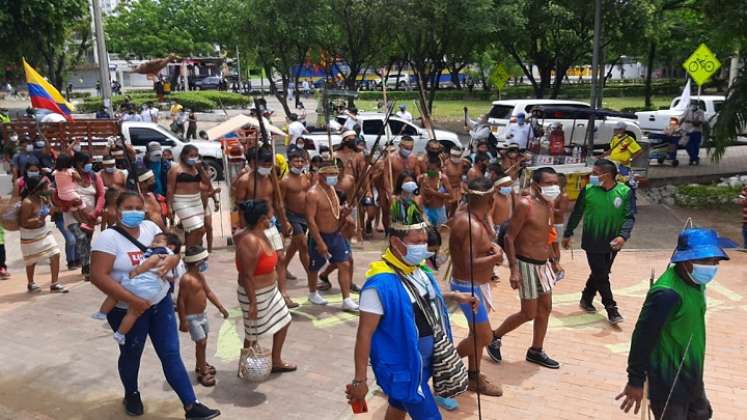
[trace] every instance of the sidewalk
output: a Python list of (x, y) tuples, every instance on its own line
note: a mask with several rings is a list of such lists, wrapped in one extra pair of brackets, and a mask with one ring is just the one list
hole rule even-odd
[(681, 166), (676, 167), (653, 165), (649, 167), (649, 179), (654, 183), (658, 185), (662, 185), (670, 183), (697, 182), (704, 182), (718, 179), (719, 178), (741, 173), (747, 173), (747, 146), (740, 145), (728, 147), (719, 164), (713, 162), (708, 154), (707, 149), (702, 149), (700, 155), (700, 165), (696, 166), (688, 166), (688, 156), (685, 150), (679, 150), (677, 156)]

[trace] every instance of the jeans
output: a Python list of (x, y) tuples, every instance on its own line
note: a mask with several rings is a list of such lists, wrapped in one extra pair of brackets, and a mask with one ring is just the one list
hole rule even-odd
[(71, 265), (79, 260), (79, 256), (77, 252), (76, 239), (75, 235), (68, 229), (64, 227), (64, 223), (62, 216), (55, 219), (56, 226), (63, 236), (65, 241), (65, 252), (67, 264)]
[(744, 224), (742, 230), (744, 245), (745, 249), (747, 249), (747, 224)]
[(693, 131), (688, 134), (688, 141), (686, 147), (685, 147), (688, 154), (690, 163), (699, 162), (699, 157), (700, 147), (702, 139), (702, 132)]
[[(144, 349), (146, 336), (150, 336), (151, 342), (161, 362), (166, 380), (179, 397), (184, 406), (193, 405), (197, 399), (189, 376), (180, 356), (178, 333), (172, 299), (167, 295), (164, 299), (144, 312), (137, 320), (127, 336), (125, 345), (119, 347), (120, 353), (118, 364), (119, 375), (126, 395), (138, 391), (138, 376), (141, 357)], [(126, 311), (120, 308), (114, 308), (106, 317), (113, 331), (117, 331)]]
[(394, 407), (407, 413), (414, 420), (441, 420), (442, 418), (439, 411), (432, 393), (428, 384), (432, 371), (432, 359), (434, 342), (432, 336), (420, 337), (418, 343), (418, 348), (422, 358), (422, 369), (420, 389), (424, 398), (420, 401), (416, 403), (407, 403), (389, 398), (389, 404)]
[(666, 408), (666, 412), (663, 412), (666, 401), (651, 401), (650, 405), (656, 420), (706, 420), (711, 418), (713, 413), (711, 406), (704, 394), (703, 396), (694, 397), (687, 401), (670, 401)]
[(603, 304), (605, 308), (616, 308), (617, 306), (614, 300), (609, 279), (609, 275), (617, 252), (601, 253), (592, 253), (586, 252), (587, 259), (591, 272), (584, 289), (582, 293), (582, 300), (591, 304), (597, 292), (599, 292)]
[(92, 235), (82, 230), (80, 224), (76, 223), (68, 226), (68, 230), (74, 235), (75, 239), (76, 253), (77, 259), (83, 267), (88, 267), (90, 264), (91, 243)]
[(4, 244), (0, 244), (0, 268), (3, 269), (7, 269), (6, 262), (6, 251), (5, 246)]

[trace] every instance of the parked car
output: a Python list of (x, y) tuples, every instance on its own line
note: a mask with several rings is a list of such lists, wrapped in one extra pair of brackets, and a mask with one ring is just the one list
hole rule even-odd
[[(670, 109), (653, 111), (641, 112), (636, 113), (641, 130), (645, 133), (663, 133), (664, 129), (668, 126), (671, 118), (676, 117), (679, 119), (684, 115), (685, 109), (676, 109), (682, 97), (676, 97), (671, 102)], [(690, 98), (690, 104), (695, 103), (699, 109), (704, 111), (705, 118), (711, 126), (716, 122), (718, 113), (725, 102), (725, 96), (700, 95), (702, 96)]]
[(221, 81), (221, 76), (208, 76), (195, 82), (195, 87), (197, 90), (218, 89)]
[[(533, 108), (544, 106), (562, 106), (569, 109), (588, 110), (592, 107), (588, 104), (583, 102), (564, 100), (544, 99), (528, 99), (526, 100), (510, 100), (494, 101), (488, 115), (488, 119), (492, 132), (499, 140), (503, 139), (503, 132), (510, 123), (515, 123), (516, 116), (520, 113), (524, 113), (528, 119)], [(622, 121), (626, 124), (626, 132), (635, 139), (643, 139), (643, 134), (635, 119), (611, 115), (595, 121), (594, 142), (595, 147), (603, 147), (608, 145), (617, 122)], [(544, 120), (546, 124), (557, 122), (562, 124), (566, 142), (570, 144), (585, 144), (588, 121), (583, 120), (560, 118), (553, 118), (549, 116), (545, 116)]]

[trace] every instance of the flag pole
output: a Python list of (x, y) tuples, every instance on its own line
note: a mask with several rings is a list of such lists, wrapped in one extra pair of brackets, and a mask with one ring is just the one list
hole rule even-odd
[(101, 87), (101, 91), (104, 109), (113, 117), (113, 108), (111, 102), (112, 95), (109, 68), (109, 63), (103, 27), (100, 0), (92, 0), (93, 12), (93, 21), (95, 29), (95, 35), (99, 69), (99, 75)]

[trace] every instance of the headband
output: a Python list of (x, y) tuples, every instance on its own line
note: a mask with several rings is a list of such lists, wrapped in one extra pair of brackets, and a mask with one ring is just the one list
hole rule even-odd
[(138, 181), (140, 182), (144, 182), (154, 177), (154, 174), (152, 170), (149, 170), (145, 172), (138, 176)]
[(124, 151), (118, 150), (116, 151), (111, 152), (112, 156), (124, 156)]
[(462, 155), (462, 151), (458, 149), (454, 148), (453, 147), (450, 151), (450, 154), (455, 157), (461, 157)]
[(425, 222), (420, 222), (422, 223), (418, 223), (409, 225), (398, 223), (394, 223), (390, 225), (391, 230), (404, 231), (408, 231), (422, 229), (424, 229), (429, 225)]
[(468, 189), (466, 189), (466, 192), (471, 195), (483, 196), (491, 194), (494, 192), (494, 186), (491, 187), (491, 188), (486, 191), (479, 191)]
[(318, 173), (323, 174), (338, 174), (339, 172), (338, 168), (337, 167), (333, 165), (328, 165), (330, 166), (326, 166), (319, 168)]
[(407, 144), (414, 144), (414, 139), (407, 137), (408, 138), (403, 138), (400, 140), (400, 144), (406, 143)]
[(104, 160), (103, 159), (102, 164), (108, 165), (106, 164), (112, 164), (112, 165), (116, 163), (116, 160), (114, 159), (109, 159), (108, 160)]
[(509, 176), (505, 176), (495, 181), (494, 186), (498, 186), (505, 183), (509, 182), (513, 182), (512, 178)]
[(184, 262), (189, 263), (193, 263), (201, 261), (208, 258), (209, 254), (207, 250), (203, 250), (203, 251), (197, 254), (193, 255), (186, 255), (184, 258)]

